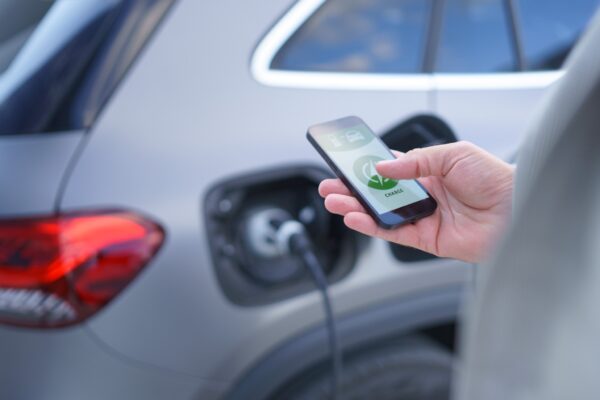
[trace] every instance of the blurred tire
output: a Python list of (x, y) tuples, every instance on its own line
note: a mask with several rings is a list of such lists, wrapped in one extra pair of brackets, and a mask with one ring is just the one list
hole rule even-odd
[[(342, 400), (448, 400), (450, 396), (453, 357), (451, 353), (428, 340), (415, 336), (397, 340), (375, 348), (364, 350), (345, 359), (341, 392), (338, 398)], [(294, 383), (273, 398), (280, 400), (326, 400), (331, 399), (330, 375), (329, 362), (297, 379)]]

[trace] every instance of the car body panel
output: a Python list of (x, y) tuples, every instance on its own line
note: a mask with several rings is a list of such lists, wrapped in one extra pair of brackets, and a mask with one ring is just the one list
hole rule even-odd
[(467, 140), (483, 148), (504, 159), (509, 159), (518, 149), (527, 129), (527, 123), (547, 88), (525, 88), (509, 90), (440, 90), (435, 93), (436, 115), (445, 120), (458, 134), (461, 140)]
[[(140, 363), (133, 363), (105, 349), (84, 326), (74, 328), (46, 331), (2, 327), (0, 336), (3, 343), (11, 343), (11, 346), (3, 346), (0, 367), (0, 396), (4, 399), (37, 399), (54, 400), (77, 399), (113, 399), (118, 400), (141, 399), (165, 399), (169, 398), (188, 399), (195, 398), (198, 388), (198, 378), (175, 373), (171, 371), (149, 367)], [(203, 386), (208, 398), (219, 398), (227, 387), (224, 383), (210, 382)]]
[[(167, 241), (159, 255), (138, 279), (102, 313), (89, 321), (88, 326), (112, 348), (134, 359), (207, 378), (233, 379), (261, 353), (284, 338), (318, 322), (321, 318), (321, 306), (316, 292), (264, 307), (244, 308), (231, 304), (219, 290), (209, 257), (201, 212), (201, 202), (206, 189), (216, 181), (237, 173), (301, 162), (323, 164), (304, 138), (304, 130), (309, 123), (354, 113), (361, 114), (378, 132), (415, 113), (428, 111), (426, 92), (320, 91), (274, 88), (258, 84), (249, 73), (248, 63), (251, 52), (266, 27), (284, 10), (285, 3), (277, 7), (261, 2), (225, 2), (216, 7), (193, 1), (180, 1), (91, 131), (91, 138), (68, 184), (61, 209), (97, 207), (107, 204), (138, 208), (162, 222), (167, 231)], [(418, 266), (402, 266), (392, 256), (384, 242), (373, 241), (354, 272), (332, 289), (337, 311), (342, 313), (394, 298), (401, 298), (419, 290), (465, 281), (468, 269), (464, 264), (454, 261), (424, 263)], [(217, 30), (221, 35), (219, 46), (212, 41)]]
[(83, 132), (66, 132), (49, 135), (0, 136), (0, 185), (3, 189), (0, 195), (0, 216), (13, 217), (17, 215), (45, 214), (53, 212), (56, 198), (61, 180), (69, 162), (83, 136)]

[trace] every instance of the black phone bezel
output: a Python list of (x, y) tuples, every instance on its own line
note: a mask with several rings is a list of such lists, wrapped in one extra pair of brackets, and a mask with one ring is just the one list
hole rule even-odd
[(437, 206), (437, 202), (418, 180), (414, 181), (424, 190), (428, 197), (424, 199), (382, 214), (379, 214), (371, 204), (361, 193), (345, 176), (335, 163), (318, 143), (314, 137), (315, 135), (334, 132), (361, 124), (368, 128), (375, 137), (390, 153), (394, 157), (380, 137), (373, 132), (363, 120), (355, 116), (351, 116), (315, 125), (309, 127), (306, 134), (308, 140), (335, 173), (374, 219), (379, 226), (388, 229), (394, 228), (417, 220), (428, 216), (434, 213)]

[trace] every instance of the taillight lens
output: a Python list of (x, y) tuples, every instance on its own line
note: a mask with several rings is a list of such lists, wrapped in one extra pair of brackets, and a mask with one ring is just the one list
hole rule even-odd
[(0, 322), (16, 325), (38, 327), (56, 327), (69, 325), (80, 322), (102, 308), (131, 282), (158, 250), (164, 240), (164, 232), (159, 225), (135, 213), (123, 211), (104, 211), (100, 212), (77, 212), (49, 216), (0, 220)]

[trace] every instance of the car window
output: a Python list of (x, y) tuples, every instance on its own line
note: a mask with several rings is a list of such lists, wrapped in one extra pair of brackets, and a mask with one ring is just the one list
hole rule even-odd
[(446, 0), (444, 8), (439, 49), (438, 50), (435, 71), (440, 72), (463, 73), (488, 73), (513, 71), (517, 69), (517, 62), (513, 50), (508, 15), (503, 0)]
[[(12, 49), (9, 56), (0, 59), (9, 64), (8, 71), (0, 75), (0, 136), (60, 132), (90, 128), (160, 22), (176, 0), (67, 0), (54, 2), (47, 0), (0, 0), (0, 52), (3, 44), (15, 36), (33, 34), (21, 43), (22, 51)], [(43, 18), (43, 27), (39, 25)], [(13, 74), (11, 68), (18, 72)]]
[(584, 29), (600, 3), (598, 0), (580, 0), (572, 2), (561, 0), (517, 0), (518, 11), (526, 70), (543, 70), (560, 68), (570, 50)]
[(0, 3), (0, 73), (4, 72), (9, 66), (27, 40), (30, 35), (54, 2), (50, 0), (2, 0)]
[(407, 73), (421, 71), (424, 48), (430, 12), (431, 0), (329, 0), (322, 5), (291, 37), (280, 49), (271, 62), (271, 68), (284, 70), (391, 73)]

